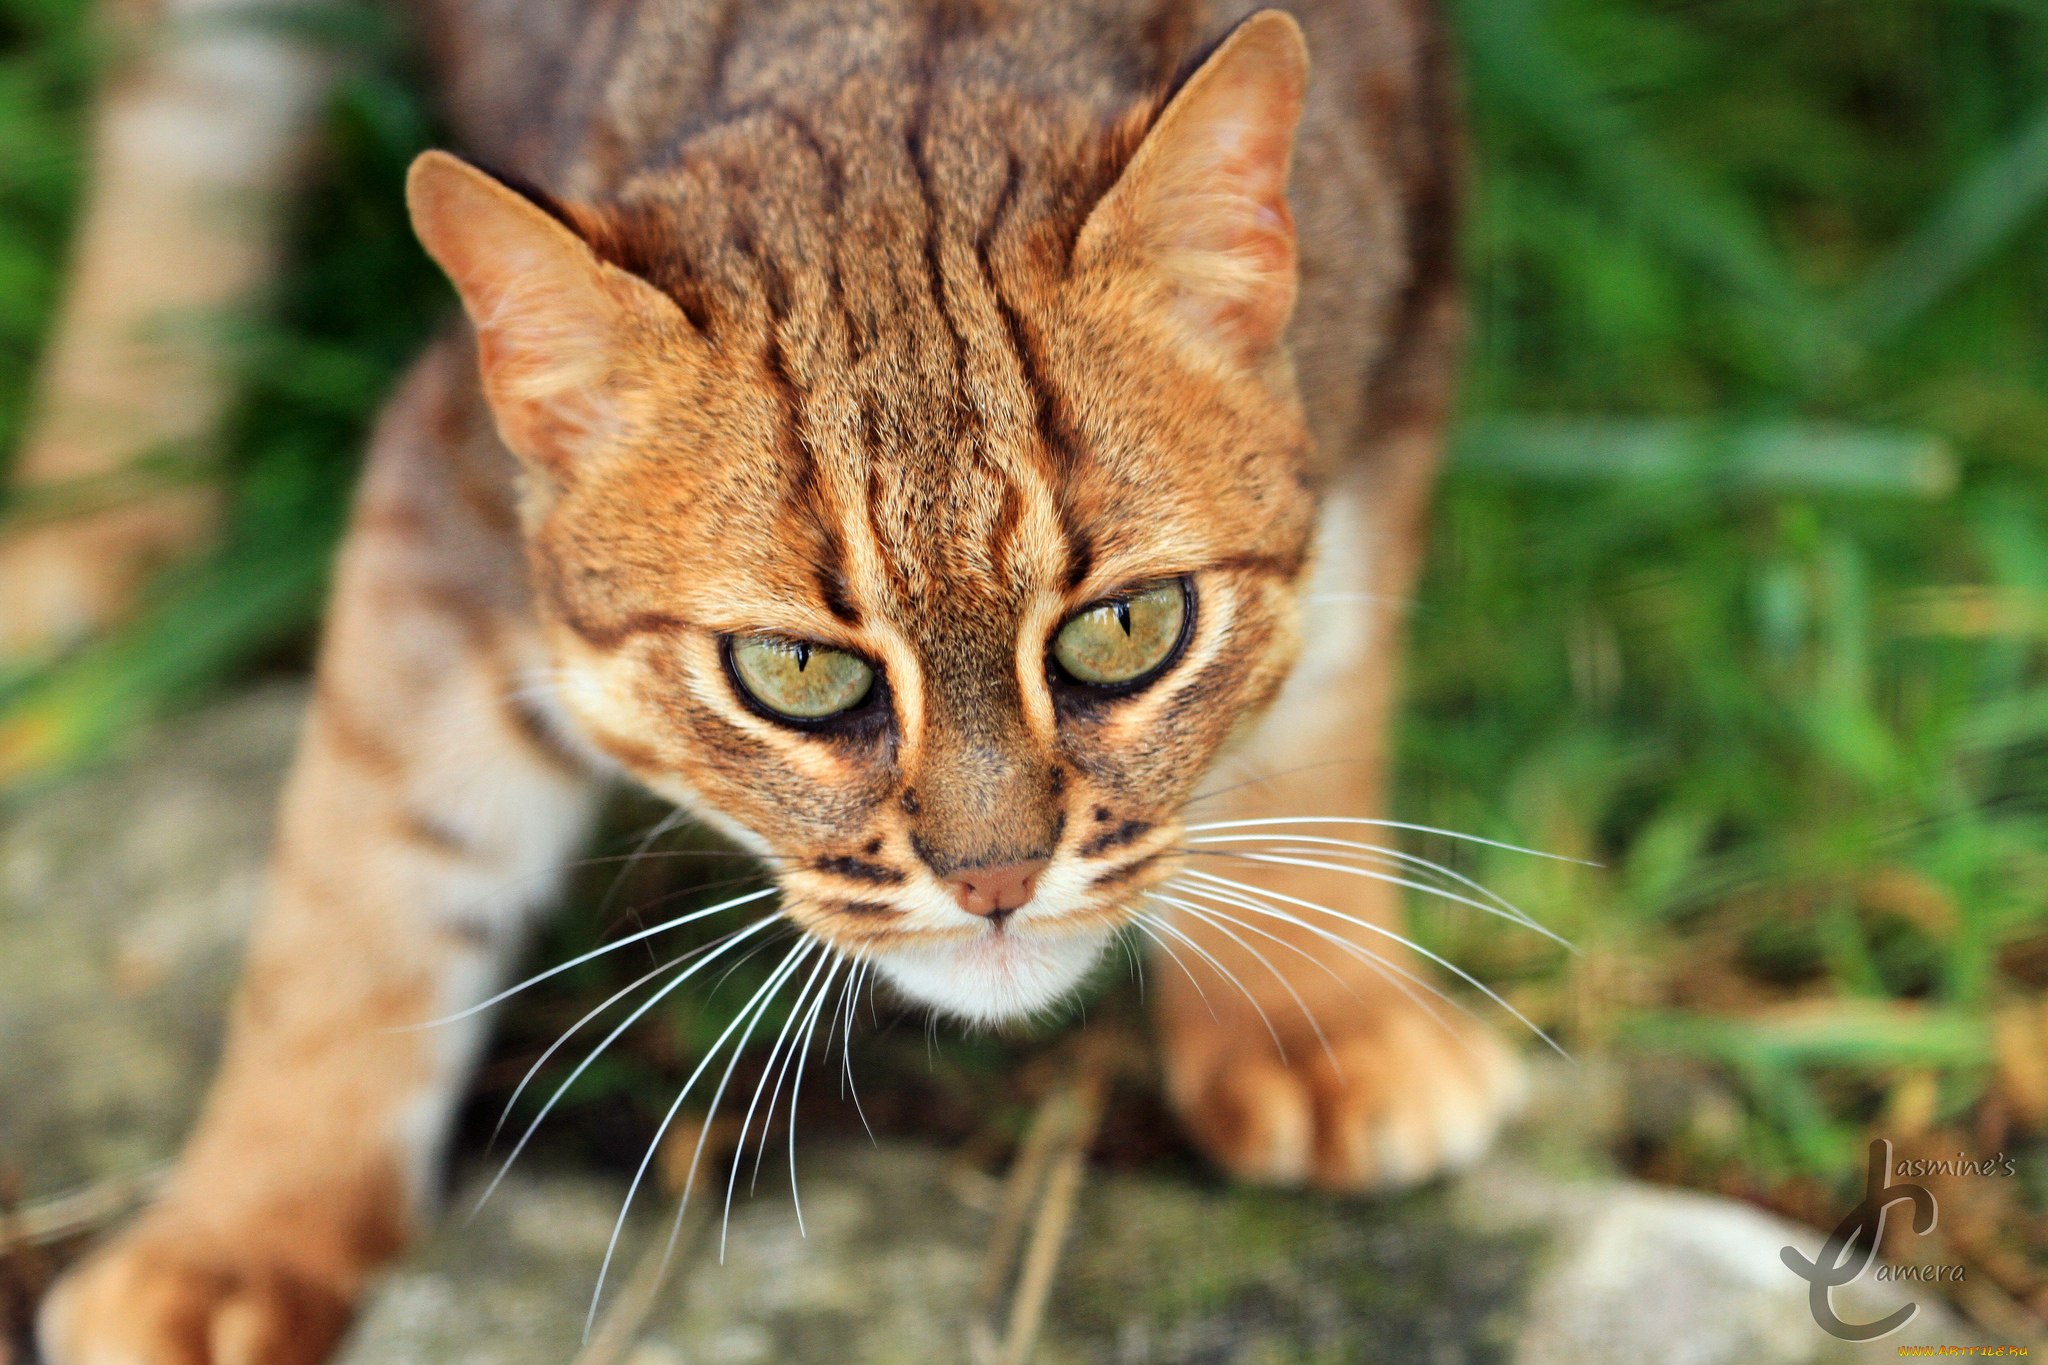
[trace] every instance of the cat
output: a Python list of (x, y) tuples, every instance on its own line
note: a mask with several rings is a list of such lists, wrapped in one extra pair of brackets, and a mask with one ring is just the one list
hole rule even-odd
[(1400, 632), (1456, 360), (1459, 137), (1446, 43), (1426, 0), (1305, 0), (1285, 13), (1182, 0), (438, 0), (423, 11), (466, 158), (427, 152), (407, 185), (417, 234), (460, 292), (466, 320), (431, 345), (382, 415), (339, 564), (310, 713), (283, 800), (271, 893), (251, 947), (219, 1079), (164, 1197), (55, 1290), (39, 1329), (54, 1365), (277, 1365), (325, 1358), (368, 1279), (418, 1228), (481, 1016), (612, 778), (638, 782), (762, 856), (782, 894), (755, 907), (802, 930), (777, 972), (871, 968), (905, 997), (975, 1022), (1026, 1015), (1069, 993), (1126, 924), (1158, 943), (1153, 995), (1167, 1095), (1201, 1148), (1238, 1177), (1346, 1190), (1400, 1184), (1473, 1159), (1517, 1098), (1519, 1069), (1504, 1043), (1424, 993), (1377, 840)]

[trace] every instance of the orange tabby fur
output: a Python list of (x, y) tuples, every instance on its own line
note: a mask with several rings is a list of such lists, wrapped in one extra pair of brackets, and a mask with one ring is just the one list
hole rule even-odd
[[(222, 1076), (166, 1198), (58, 1290), (42, 1328), (56, 1365), (321, 1360), (366, 1280), (415, 1227), (478, 1026), (395, 1032), (487, 997), (613, 772), (672, 798), (772, 860), (787, 916), (816, 940), (878, 964), (904, 991), (970, 1017), (1019, 1012), (1057, 996), (1152, 893), (1220, 865), (1305, 909), (1240, 930), (1177, 911), (1147, 923), (1173, 954), (1154, 974), (1169, 1091), (1201, 1144), (1233, 1172), (1347, 1189), (1415, 1179), (1476, 1154), (1514, 1094), (1514, 1066), (1490, 1034), (1422, 1004), (1346, 944), (1414, 970), (1373, 928), (1399, 925), (1391, 887), (1322, 867), (1214, 863), (1189, 853), (1189, 821), (1379, 815), (1399, 631), (1452, 372), (1457, 324), (1451, 233), (1458, 153), (1442, 41), (1421, 0), (1302, 3), (1291, 18), (1180, 1), (877, 0), (876, 4), (450, 3), (429, 9), (458, 125), (474, 153), (522, 187), (434, 153), (413, 168), (415, 225), (462, 293), (472, 325), (435, 344), (384, 417), (343, 557), (306, 738), (287, 794), (273, 896), (253, 949)], [(1054, 676), (1046, 644), (1068, 616), (1124, 588), (1178, 576), (1192, 587), (1184, 650), (1145, 688), (1110, 698)], [(862, 655), (878, 669), (877, 701), (827, 730), (783, 724), (738, 693), (722, 642), (761, 631)], [(967, 913), (948, 877), (1044, 861), (1031, 901), (1004, 917)]]

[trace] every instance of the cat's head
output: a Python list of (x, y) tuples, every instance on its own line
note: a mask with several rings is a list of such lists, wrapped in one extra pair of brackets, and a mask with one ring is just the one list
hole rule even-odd
[(1307, 60), (1294, 21), (1269, 11), (1243, 24), (1169, 99), (1133, 111), (1120, 127), (1003, 150), (1002, 132), (920, 127), (854, 165), (771, 116), (596, 205), (542, 205), (448, 155), (421, 157), (409, 186), (420, 236), (463, 293), (498, 428), (528, 468), (524, 511), (537, 600), (557, 658), (559, 697), (588, 736), (645, 785), (697, 811), (771, 862), (791, 920), (874, 963), (908, 994), (972, 1019), (999, 1019), (1043, 1007), (1073, 985), (1177, 856), (1183, 808), (1225, 741), (1261, 713), (1289, 669), (1315, 508), (1308, 437), (1281, 338), (1295, 295), (1295, 243), (1284, 188)]

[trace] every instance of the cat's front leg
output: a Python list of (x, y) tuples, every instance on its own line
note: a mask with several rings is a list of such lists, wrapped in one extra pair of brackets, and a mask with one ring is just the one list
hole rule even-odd
[[(1199, 1144), (1225, 1169), (1246, 1179), (1346, 1190), (1405, 1185), (1466, 1164), (1481, 1154), (1522, 1094), (1520, 1065), (1492, 1030), (1433, 993), (1440, 974), (1391, 938), (1360, 927), (1360, 921), (1398, 934), (1402, 924), (1392, 897), (1366, 890), (1350, 875), (1205, 856), (1197, 870), (1218, 881), (1184, 879), (1167, 893), (1191, 908), (1172, 910), (1172, 959), (1153, 965), (1170, 1096)], [(1329, 849), (1282, 838), (1242, 847), (1255, 856), (1348, 861)], [(1303, 826), (1298, 833), (1343, 838), (1359, 832)]]
[(41, 1321), (43, 1348), (52, 1365), (298, 1365), (323, 1359), (345, 1328), (366, 1276), (400, 1249), (423, 1207), (459, 1087), (481, 1040), (480, 1020), (419, 1028), (480, 1001), (498, 984), (532, 910), (551, 895), (559, 865), (586, 827), (593, 787), (577, 761), (554, 745), (520, 688), (536, 659), (530, 629), (523, 630), (507, 480), (472, 484), (491, 452), (462, 461), (456, 447), (481, 443), (458, 354), (445, 346), (423, 363), (387, 415), (342, 560), (311, 711), (283, 803), (270, 892), (235, 1004), (226, 1061), (164, 1198), (55, 1290)]
[[(1521, 1066), (1493, 1031), (1435, 993), (1443, 973), (1404, 946), (1400, 890), (1383, 877), (1421, 880), (1395, 861), (1399, 832), (1370, 823), (1384, 815), (1388, 721), (1397, 684), (1401, 606), (1412, 580), (1414, 536), (1398, 534), (1421, 493), (1355, 472), (1328, 499), (1316, 580), (1305, 602), (1302, 658), (1281, 696), (1248, 744), (1212, 775), (1213, 797), (1190, 804), (1185, 867), (1161, 890), (1162, 913), (1171, 916), (1152, 975), (1170, 1096), (1201, 1146), (1224, 1168), (1246, 1178), (1347, 1190), (1411, 1183), (1479, 1156), (1522, 1094)], [(1406, 449), (1394, 442), (1379, 469), (1428, 466), (1430, 435), (1418, 432)]]

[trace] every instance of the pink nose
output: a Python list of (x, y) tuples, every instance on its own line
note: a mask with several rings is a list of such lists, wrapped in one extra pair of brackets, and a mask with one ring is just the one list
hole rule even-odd
[(1033, 895), (1036, 877), (1048, 866), (1046, 860), (1039, 859), (1026, 862), (961, 869), (944, 880), (963, 909), (978, 916), (999, 917), (1017, 909), (1027, 903)]

